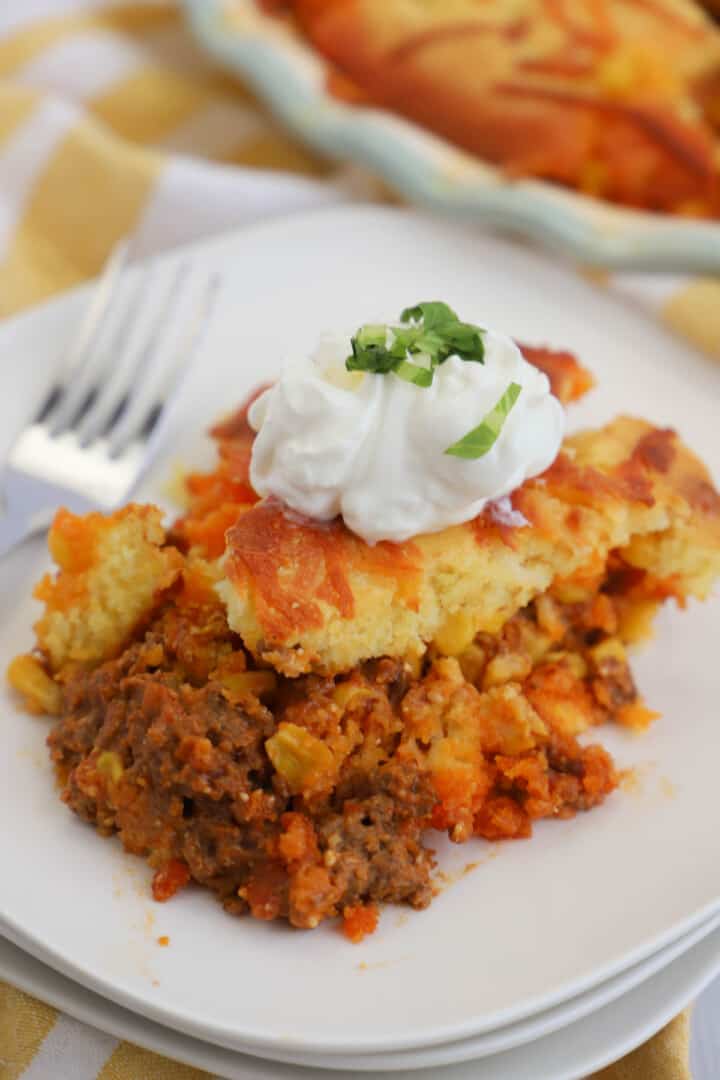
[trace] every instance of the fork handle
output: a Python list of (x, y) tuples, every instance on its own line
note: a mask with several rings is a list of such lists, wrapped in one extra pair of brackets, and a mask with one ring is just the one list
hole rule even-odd
[(5, 512), (0, 518), (0, 558), (6, 554), (21, 542), (34, 534), (45, 530), (49, 523), (49, 516), (47, 520), (28, 519), (21, 516)]
[(61, 505), (75, 513), (86, 514), (92, 507), (90, 501), (76, 492), (61, 488), (9, 466), (0, 474), (0, 558), (24, 539), (49, 528), (55, 512)]
[(11, 504), (11, 508), (0, 515), (0, 559), (19, 544), (40, 532), (45, 532), (49, 529), (57, 507), (44, 507), (34, 513), (18, 513), (14, 511)]

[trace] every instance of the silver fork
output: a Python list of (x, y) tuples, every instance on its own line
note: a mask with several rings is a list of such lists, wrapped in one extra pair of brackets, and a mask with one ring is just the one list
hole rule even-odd
[(159, 422), (196, 350), (214, 305), (220, 282), (217, 276), (206, 277), (200, 286), (190, 281), (190, 264), (181, 262), (161, 289), (159, 305), (152, 311), (147, 299), (158, 294), (152, 283), (153, 270), (140, 270), (130, 296), (120, 287), (129, 247), (124, 243), (114, 251), (96, 285), (88, 308), (58, 370), (55, 382), (35, 419), (21, 432), (0, 475), (0, 494), (4, 511), (0, 517), (0, 557), (29, 535), (46, 528), (59, 505), (80, 514), (94, 508), (110, 510), (127, 498), (152, 459), (162, 430)]

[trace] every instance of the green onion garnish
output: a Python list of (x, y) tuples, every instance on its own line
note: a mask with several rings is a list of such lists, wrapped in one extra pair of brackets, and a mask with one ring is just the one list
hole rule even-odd
[[(394, 373), (406, 381), (425, 387), (432, 385), (435, 368), (447, 360), (450, 355), (457, 355), (464, 360), (484, 363), (484, 346), (481, 327), (461, 322), (455, 312), (444, 302), (435, 301), (417, 304), (404, 310), (400, 316), (401, 327), (372, 324), (361, 327), (351, 340), (352, 354), (346, 361), (347, 371), (363, 371), (380, 374)], [(414, 364), (408, 359), (414, 355), (422, 355), (428, 359), (430, 367)]]
[(432, 384), (434, 376), (434, 369), (417, 365), (402, 359), (394, 371), (397, 375), (404, 380), (424, 388), (428, 387)]
[(508, 416), (516, 402), (521, 391), (521, 386), (512, 381), (492, 410), (487, 414), (479, 425), (470, 431), (461, 439), (445, 450), (446, 454), (466, 459), (477, 459), (488, 453), (497, 440)]

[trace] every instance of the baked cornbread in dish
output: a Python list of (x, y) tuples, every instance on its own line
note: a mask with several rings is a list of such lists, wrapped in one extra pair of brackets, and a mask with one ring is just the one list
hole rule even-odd
[[(675, 433), (625, 416), (596, 431), (565, 437), (548, 468), (488, 504), (470, 520), (405, 540), (368, 543), (339, 520), (316, 520), (253, 490), (254, 403), (248, 403), (214, 429), (219, 459), (213, 472), (187, 476), (188, 507), (169, 528), (154, 507), (130, 505), (109, 516), (57, 514), (49, 545), (59, 569), (36, 589), (46, 609), (36, 625), (37, 650), (12, 663), (9, 678), (31, 709), (55, 716), (48, 744), (63, 784), (63, 799), (74, 812), (149, 861), (155, 871), (153, 894), (162, 901), (193, 880), (213, 890), (229, 911), (309, 928), (338, 915), (348, 937), (356, 941), (375, 927), (381, 902), (430, 903), (433, 889), (432, 831), (446, 831), (455, 842), (528, 837), (539, 818), (565, 818), (600, 805), (619, 783), (611, 755), (583, 734), (606, 722), (641, 730), (654, 719), (633, 682), (627, 650), (648, 636), (654, 614), (665, 601), (705, 596), (720, 571), (720, 499), (704, 467)], [(484, 359), (471, 330), (456, 331), (447, 320), (427, 341), (423, 318), (410, 317), (407, 338), (375, 330), (357, 336), (354, 356), (365, 380), (419, 378), (411, 388), (418, 396), (457, 374), (437, 339), (452, 333), (463, 363), (494, 367), (488, 332)], [(508, 417), (533, 418), (513, 406), (503, 417), (478, 409), (482, 423), (446, 448), (464, 447), (458, 467), (488, 461), (502, 481), (502, 440), (519, 437)], [(524, 348), (525, 359), (549, 377), (545, 392), (565, 406), (591, 388), (592, 378), (569, 354)], [(391, 351), (398, 340), (409, 343), (401, 359)], [(478, 453), (478, 431), (492, 436)]]
[(300, 31), (331, 64), (330, 86), (338, 96), (361, 105), (380, 106), (404, 115), (483, 158), (503, 166), (510, 176), (538, 177), (567, 185), (586, 193), (631, 206), (683, 214), (714, 216), (718, 215), (717, 100), (720, 77), (720, 30), (694, 0), (505, 0), (491, 4), (468, 0), (438, 0), (389, 4), (374, 0), (268, 0), (260, 6), (292, 15)]

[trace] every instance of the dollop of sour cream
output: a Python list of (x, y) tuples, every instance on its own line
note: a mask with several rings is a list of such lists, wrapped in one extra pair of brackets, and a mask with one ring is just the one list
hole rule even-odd
[[(565, 413), (560, 403), (551, 393), (548, 378), (524, 358), (513, 340), (499, 333), (484, 331), (485, 363), (466, 361), (453, 354), (437, 368), (431, 387), (420, 387), (391, 373), (348, 372), (345, 368), (349, 336), (324, 336), (313, 354), (289, 362), (279, 380), (252, 404), (248, 420), (257, 433), (251, 458), (250, 480), (260, 496), (275, 496), (297, 512), (324, 522), (341, 515), (349, 528), (370, 544), (383, 540), (398, 542), (475, 518), (488, 504), (504, 497), (549, 466), (556, 457), (564, 434)], [(522, 389), (493, 446), (484, 456), (468, 461), (444, 452), (484, 419), (513, 381)]]

